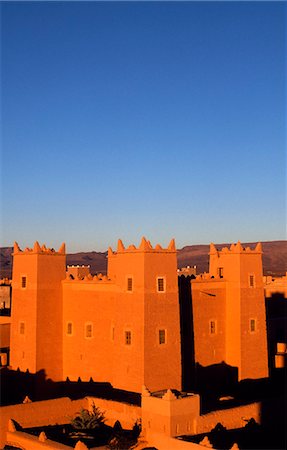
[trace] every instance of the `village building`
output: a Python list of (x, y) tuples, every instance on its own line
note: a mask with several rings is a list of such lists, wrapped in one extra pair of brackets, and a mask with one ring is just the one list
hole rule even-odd
[[(187, 376), (186, 366), (204, 368), (223, 363), (237, 371), (237, 379), (268, 377), (268, 367), (266, 325), (262, 271), (262, 251), (260, 243), (255, 249), (243, 248), (240, 243), (218, 251), (212, 243), (210, 249), (210, 269), (208, 274), (202, 274), (191, 280), (184, 276), (191, 294), (191, 320), (180, 307), (181, 300), (178, 285), (176, 251), (174, 239), (165, 250), (159, 244), (154, 247), (144, 237), (139, 247), (132, 245), (126, 248), (119, 239), (117, 251), (108, 248), (108, 275), (90, 275), (88, 267), (66, 267), (65, 244), (57, 251), (35, 242), (34, 247), (23, 251), (15, 243), (12, 282), (13, 287), (10, 346), (10, 368), (33, 373), (44, 370), (48, 378), (57, 381), (66, 379), (88, 381), (91, 377), (95, 380), (111, 383), (114, 387), (140, 393), (144, 384), (151, 392), (172, 388), (180, 391)], [(183, 327), (192, 331), (193, 340), (187, 342)]]
[[(153, 246), (144, 237), (138, 248), (131, 244), (127, 249), (119, 239), (116, 252), (108, 248), (108, 274), (91, 275), (89, 266), (66, 266), (66, 253), (64, 244), (56, 251), (36, 242), (32, 248), (20, 249), (18, 244), (14, 244), (12, 282), (5, 280), (0, 285), (2, 298), (5, 305), (0, 316), (1, 364), (21, 374), (44, 374), (48, 381), (89, 382), (108, 383), (127, 395), (124, 403), (89, 396), (78, 400), (63, 398), (46, 401), (47, 411), (43, 402), (32, 403), (27, 396), (21, 404), (1, 407), (4, 421), (0, 428), (0, 444), (8, 443), (25, 449), (36, 448), (69, 448), (43, 437), (43, 432), (37, 438), (15, 428), (13, 420), (19, 421), (24, 427), (67, 422), (66, 411), (75, 414), (81, 404), (90, 408), (93, 402), (105, 409), (110, 426), (118, 419), (129, 428), (137, 421), (142, 423), (142, 439), (160, 450), (211, 448), (212, 431), (218, 423), (230, 430), (244, 427), (249, 420), (274, 427), (272, 420), (273, 403), (257, 402), (205, 413), (201, 409), (200, 386), (206, 381), (209, 390), (216, 391), (218, 378), (223, 385), (231, 381), (266, 379), (271, 368), (280, 369), (286, 366), (286, 339), (278, 333), (278, 317), (266, 319), (265, 303), (276, 309), (286, 304), (285, 279), (263, 278), (261, 243), (253, 249), (243, 247), (239, 242), (219, 251), (211, 243), (209, 255), (209, 272), (197, 275), (194, 268), (177, 269), (176, 249), (174, 239), (166, 249), (159, 245)], [(141, 395), (141, 404), (137, 406), (127, 403), (128, 394)], [(232, 402), (232, 397), (218, 397), (219, 402)]]

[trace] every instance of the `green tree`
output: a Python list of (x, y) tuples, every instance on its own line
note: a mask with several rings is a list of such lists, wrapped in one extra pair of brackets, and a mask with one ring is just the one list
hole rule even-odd
[(98, 407), (97, 408), (93, 402), (92, 406), (91, 410), (90, 410), (83, 408), (77, 413), (76, 417), (71, 420), (71, 424), (74, 429), (79, 430), (93, 430), (98, 428), (102, 425), (104, 424), (105, 420), (104, 414), (102, 413)]

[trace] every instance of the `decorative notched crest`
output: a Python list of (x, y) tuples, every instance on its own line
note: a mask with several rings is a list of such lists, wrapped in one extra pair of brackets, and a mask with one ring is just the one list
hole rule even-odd
[(14, 244), (13, 255), (22, 254), (36, 254), (60, 254), (64, 255), (66, 254), (66, 250), (65, 243), (64, 244), (63, 242), (58, 251), (56, 251), (52, 248), (47, 248), (45, 244), (44, 243), (41, 247), (38, 241), (35, 241), (33, 248), (25, 248), (25, 251), (21, 250), (17, 242), (15, 240)]
[(148, 251), (152, 249), (152, 247), (149, 240), (148, 242), (145, 237), (142, 237), (141, 243), (140, 244), (139, 249), (143, 251)]
[(199, 445), (209, 448), (213, 448), (213, 447), (207, 436), (205, 436), (199, 443)]
[(83, 442), (79, 440), (76, 444), (74, 448), (76, 450), (88, 450), (88, 447)]
[(118, 240), (117, 252), (122, 252), (126, 249), (125, 248), (121, 239)]
[(142, 387), (142, 396), (145, 397), (150, 397), (151, 395), (151, 393), (148, 388), (144, 385)]
[(15, 240), (14, 245), (13, 253), (16, 254), (21, 252), (21, 250), (17, 242)]
[(163, 395), (162, 399), (168, 401), (172, 401), (177, 399), (176, 395), (170, 390), (172, 389), (167, 389), (167, 392)]
[(262, 245), (260, 242), (256, 245), (254, 249), (250, 249), (250, 247), (243, 247), (240, 241), (239, 240), (236, 244), (232, 243), (230, 247), (224, 247), (220, 250), (217, 249), (213, 243), (210, 244), (210, 248), (209, 255), (215, 255), (219, 256), (220, 253), (262, 253)]
[(213, 243), (211, 243), (210, 246), (210, 250), (209, 254), (217, 254), (218, 252), (218, 251)]
[(151, 242), (144, 237), (142, 237), (139, 247), (134, 246), (133, 244), (129, 245), (126, 249), (121, 239), (118, 240), (117, 251), (113, 252), (111, 248), (109, 246), (108, 252), (108, 256), (111, 256), (116, 253), (130, 252), (134, 251), (139, 252), (176, 252), (175, 240), (173, 239), (172, 238), (167, 248), (163, 248), (160, 244), (157, 244), (154, 248), (151, 244)]
[(39, 435), (39, 436), (38, 438), (40, 442), (45, 442), (47, 440), (47, 436), (43, 430)]
[(93, 284), (96, 283), (104, 284), (107, 283), (111, 284), (112, 283), (112, 279), (107, 276), (100, 273), (99, 273), (95, 275), (89, 274), (84, 276), (69, 274), (67, 271), (66, 274), (65, 282), (71, 282), (75, 283), (76, 282)]

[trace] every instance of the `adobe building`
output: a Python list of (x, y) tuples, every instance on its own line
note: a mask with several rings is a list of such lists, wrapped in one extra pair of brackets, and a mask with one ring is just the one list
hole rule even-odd
[(57, 252), (40, 245), (36, 242), (33, 248), (21, 251), (16, 243), (14, 247), (13, 282), (13, 304), (11, 320), (11, 353), (10, 364), (13, 369), (28, 370), (33, 373), (44, 369), (48, 378), (55, 380), (77, 380), (88, 381), (91, 377), (97, 381), (109, 382), (115, 387), (140, 393), (143, 383), (154, 391), (169, 387), (181, 389), (181, 371), (180, 338), (176, 251), (173, 239), (167, 249), (163, 249), (158, 244), (154, 249), (144, 237), (137, 249), (133, 244), (126, 249), (119, 240), (116, 253), (109, 249), (108, 256), (108, 276), (77, 276), (69, 270), (66, 278), (66, 260), (64, 244)]
[(268, 377), (268, 366), (265, 304), (262, 272), (262, 251), (261, 244), (257, 244), (254, 250), (243, 248), (239, 241), (236, 245), (232, 244), (230, 248), (225, 247), (219, 252), (212, 243), (210, 247), (210, 254), (209, 273), (197, 276), (195, 280), (191, 280), (192, 290), (192, 297), (194, 344), (194, 361), (204, 367), (224, 362), (227, 365), (238, 368), (238, 380), (247, 379), (252, 379)]
[[(117, 250), (108, 249), (108, 275), (92, 275), (84, 268), (66, 268), (65, 244), (57, 251), (35, 243), (32, 249), (26, 248), (23, 252), (16, 243), (14, 251), (10, 354), (10, 368), (33, 373), (44, 369), (47, 376), (53, 380), (89, 381), (91, 377), (96, 381), (110, 382), (114, 387), (133, 392), (141, 392), (143, 384), (151, 392), (169, 389), (181, 391), (185, 367), (182, 361), (188, 357), (204, 367), (223, 362), (238, 369), (238, 379), (268, 377), (265, 308), (262, 275), (262, 253), (260, 243), (254, 250), (244, 249), (239, 243), (219, 252), (211, 244), (210, 255), (210, 273), (200, 276), (188, 283), (192, 301), (191, 315), (184, 318), (193, 329), (193, 342), (187, 341), (182, 329), (184, 312), (180, 309), (181, 295), (178, 285), (176, 250), (173, 239), (165, 250), (159, 245), (153, 247), (144, 237), (139, 247), (132, 245), (126, 248), (119, 239)], [(185, 355), (183, 359), (183, 344), (185, 345)]]

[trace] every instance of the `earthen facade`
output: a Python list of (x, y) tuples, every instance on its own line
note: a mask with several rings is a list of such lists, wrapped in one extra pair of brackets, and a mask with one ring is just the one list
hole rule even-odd
[(205, 366), (224, 362), (230, 366), (238, 368), (238, 380), (249, 378), (263, 378), (268, 376), (268, 366), (265, 305), (262, 272), (262, 253), (261, 244), (256, 245), (256, 249), (244, 248), (239, 243), (218, 251), (212, 243), (210, 249), (210, 268), (208, 274), (199, 275), (196, 279), (191, 281), (192, 291), (195, 362)]
[[(126, 248), (119, 239), (117, 251), (108, 250), (108, 274), (92, 276), (85, 268), (66, 268), (65, 245), (57, 251), (35, 243), (34, 248), (22, 251), (16, 243), (14, 247), (12, 315), (11, 320), (11, 355), (10, 364), (13, 369), (28, 370), (33, 373), (43, 369), (48, 377), (56, 381), (66, 379), (88, 381), (91, 377), (96, 381), (110, 382), (114, 387), (140, 393), (143, 384), (152, 392), (168, 388), (182, 390), (181, 339), (179, 297), (176, 252), (174, 239), (165, 250), (159, 245), (153, 247), (144, 237), (139, 247), (132, 245)], [(191, 281), (195, 363), (205, 366), (223, 362), (238, 369), (238, 379), (268, 377), (265, 309), (262, 276), (262, 253), (260, 243), (254, 250), (242, 248), (239, 243), (218, 251), (212, 244), (210, 250), (210, 272)]]

